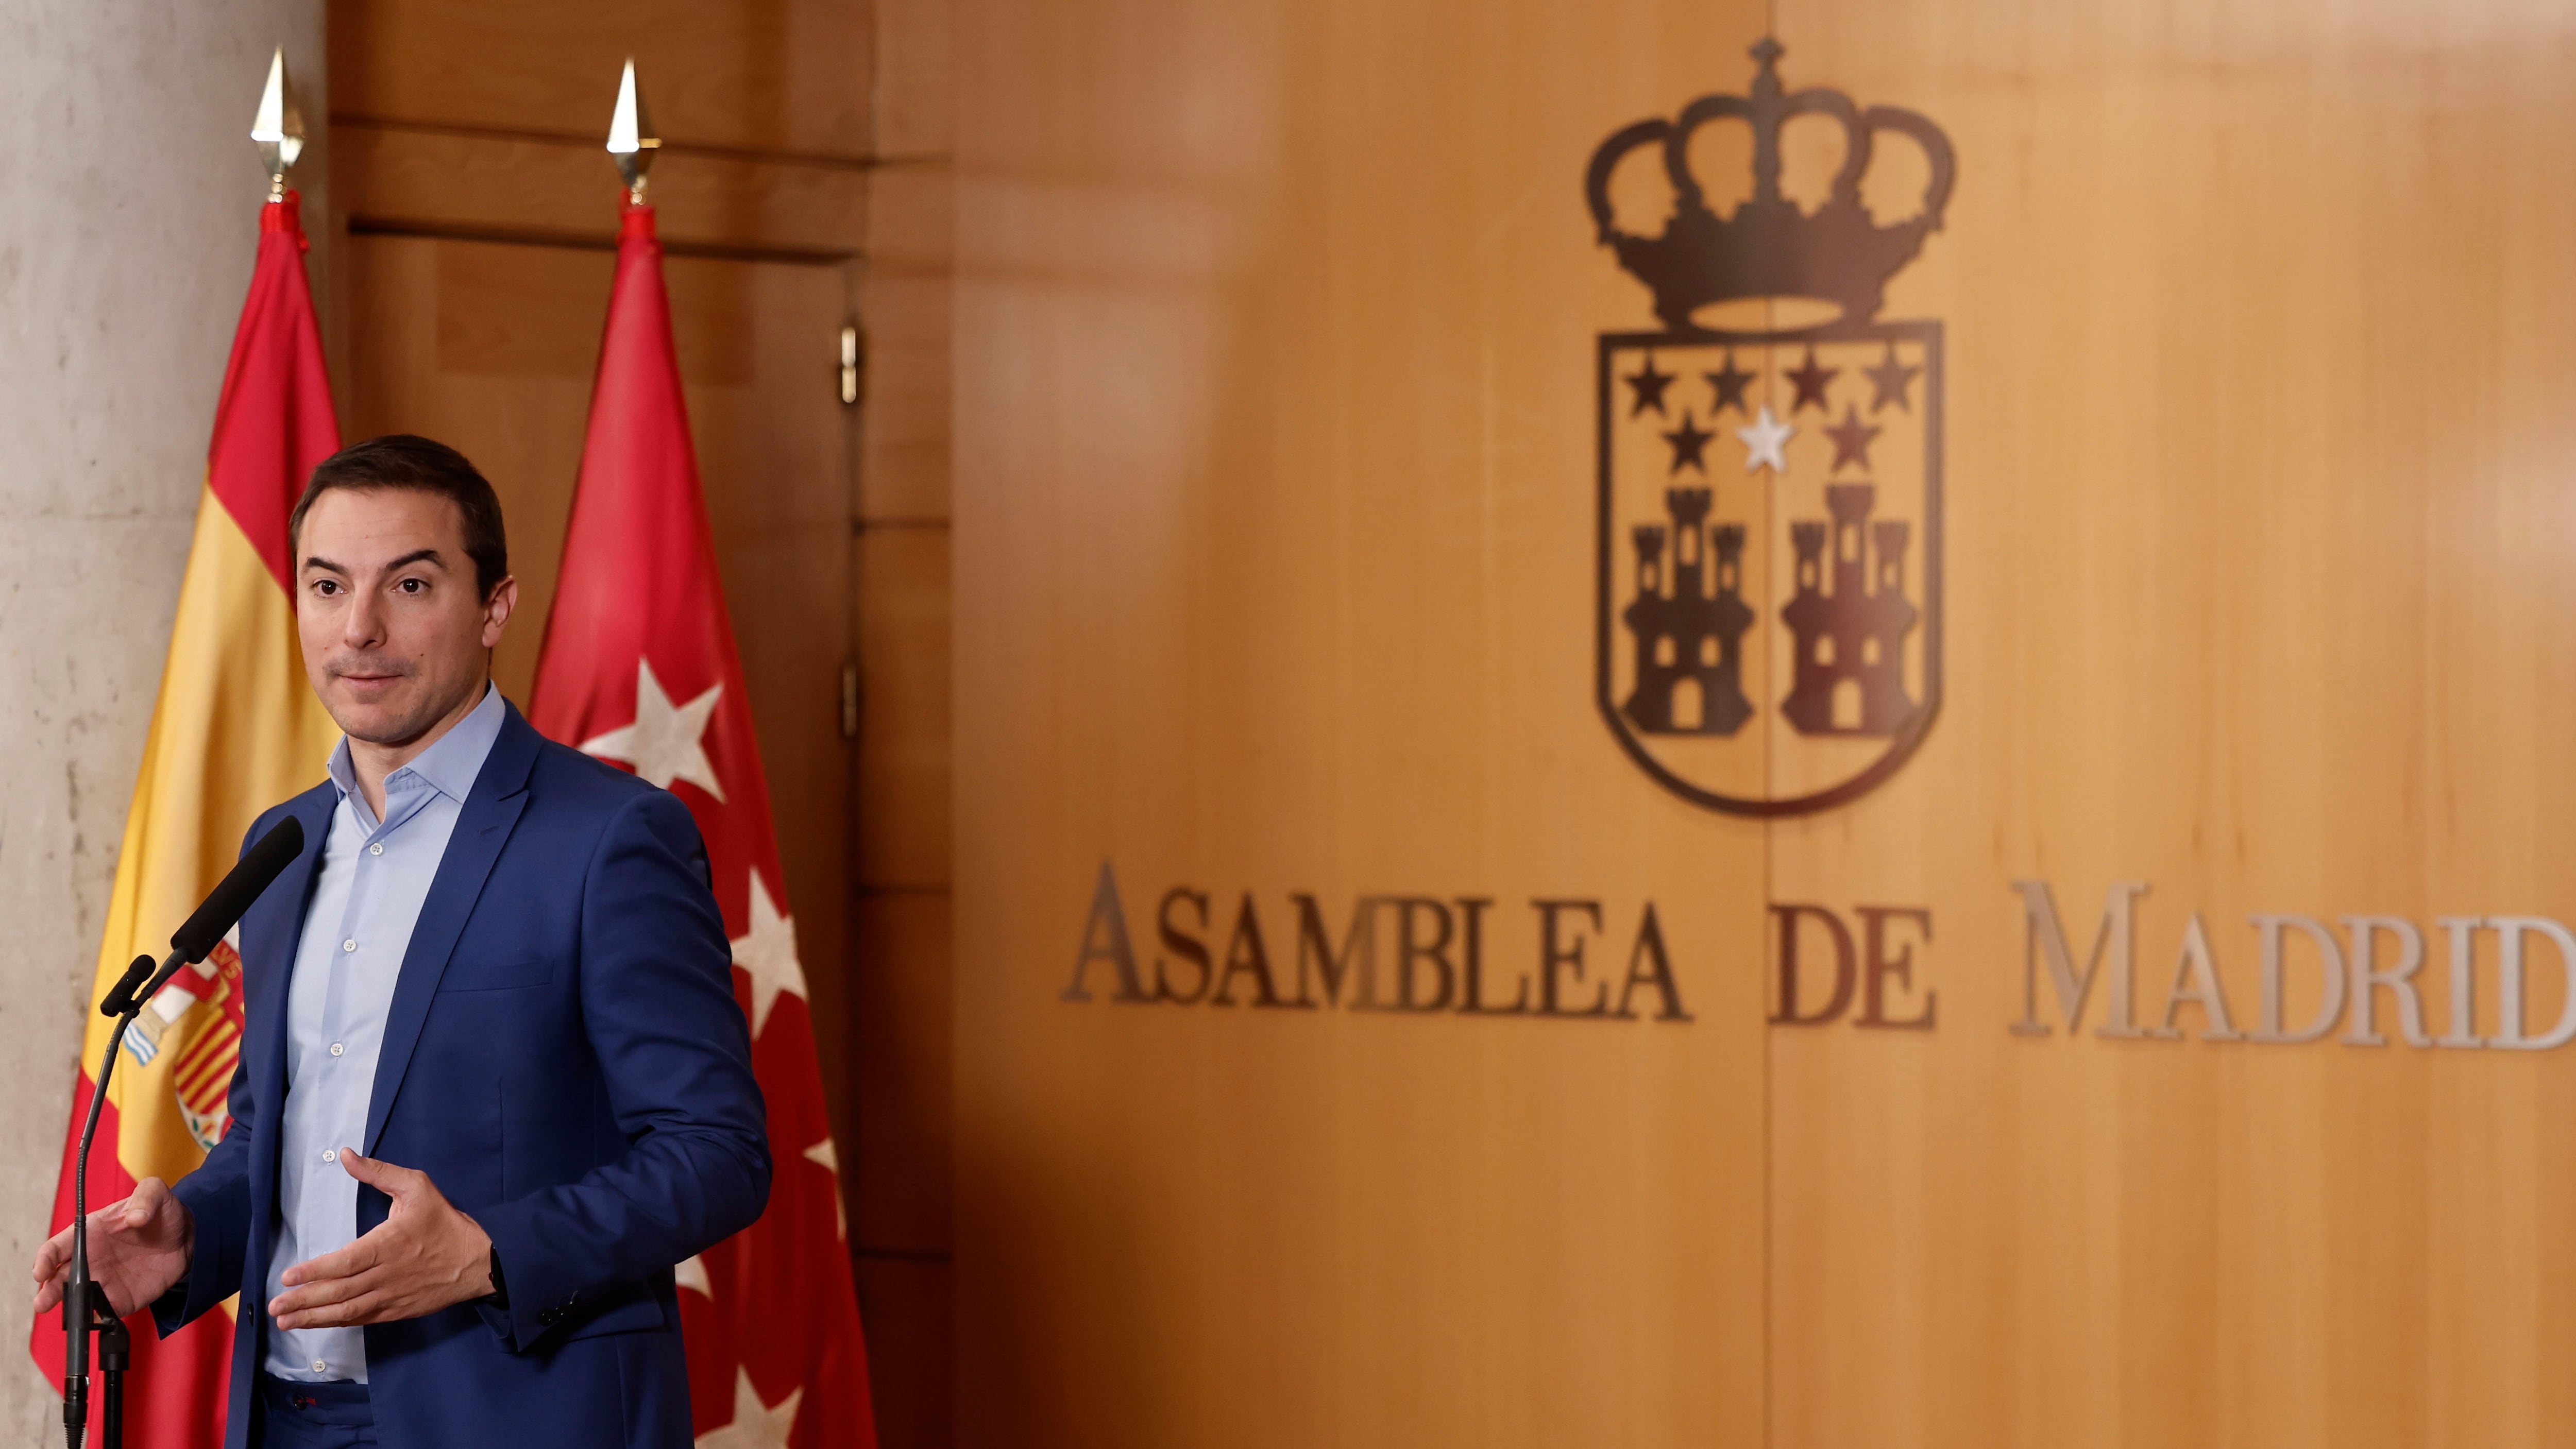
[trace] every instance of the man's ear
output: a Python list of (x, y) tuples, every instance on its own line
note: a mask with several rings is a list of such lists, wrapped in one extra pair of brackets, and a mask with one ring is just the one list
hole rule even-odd
[(496, 647), (515, 608), (518, 590), (515, 575), (506, 577), (494, 586), (483, 605), (484, 620), (481, 635), (482, 645), (488, 650)]

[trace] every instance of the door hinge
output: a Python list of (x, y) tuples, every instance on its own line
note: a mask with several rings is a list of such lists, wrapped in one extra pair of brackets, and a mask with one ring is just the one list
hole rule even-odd
[(840, 329), (839, 342), (840, 371), (839, 376), (840, 400), (846, 406), (856, 406), (861, 396), (862, 362), (860, 329), (854, 324), (846, 324)]
[(856, 662), (846, 662), (842, 665), (840, 696), (840, 726), (844, 740), (857, 740), (860, 728), (859, 703), (860, 677)]

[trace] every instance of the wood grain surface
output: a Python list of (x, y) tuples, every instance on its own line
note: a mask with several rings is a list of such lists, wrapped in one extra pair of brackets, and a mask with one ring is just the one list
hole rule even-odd
[[(2576, 917), (2569, 881), (2576, 495), (2567, 484), (2576, 353), (2576, 31), (2546, 6), (1784, 0), (1766, 5), (963, 0), (956, 25), (956, 1211), (959, 1442), (977, 1445), (2543, 1446), (2566, 1440), (2576, 1182), (2563, 1142), (2576, 1056), (2405, 1044), (2396, 990), (2371, 988), (2380, 1046), (2318, 1041), (2215, 1040), (2203, 1006), (2174, 1010), (2177, 1037), (2112, 1037), (2108, 968), (2070, 1031), (2042, 967), (2026, 1034), (2026, 882), (2047, 882), (2080, 966), (2109, 890), (2136, 881), (2132, 1019), (2159, 1028), (2195, 916), (2236, 1033), (2264, 1028), (2260, 912), (2313, 917), (2349, 957), (2353, 915), (2404, 918), (2422, 935), (2424, 1029), (2450, 1036), (2447, 917)], [(1746, 46), (1769, 33), (1786, 78), (1931, 116), (1959, 154), (1957, 196), (1881, 315), (1945, 327), (1947, 657), (1943, 710), (1920, 753), (1882, 789), (1831, 812), (1768, 823), (1707, 812), (1663, 792), (1619, 751), (1593, 702), (1594, 337), (1653, 321), (1582, 211), (1585, 159), (1615, 128), (1751, 80)], [(1540, 980), (1545, 901), (1598, 901), (1583, 981), (1619, 983), (1651, 901), (1690, 1021), (1257, 1007), (1240, 972), (1233, 1005), (1123, 1002), (1097, 890), (1108, 866), (1140, 982), (1183, 995), (1229, 956), (1247, 894), (1283, 992), (1296, 967), (1301, 894), (1339, 931), (1363, 899), (1478, 900), (1488, 997)], [(1922, 910), (1902, 1002), (1938, 1001), (1930, 1031), (1777, 1025), (1778, 913), (1783, 905)], [(2283, 926), (2286, 1027), (2322, 1006), (2317, 948)], [(2499, 931), (2475, 930), (2476, 1036), (2504, 1035)], [(2560, 1018), (2564, 972), (2535, 935), (2523, 1014), (2535, 1036)], [(1397, 993), (1402, 908), (1378, 907), (1380, 991)], [(1794, 144), (1792, 192), (1834, 158)], [(1812, 917), (1801, 969), (1832, 969)]]

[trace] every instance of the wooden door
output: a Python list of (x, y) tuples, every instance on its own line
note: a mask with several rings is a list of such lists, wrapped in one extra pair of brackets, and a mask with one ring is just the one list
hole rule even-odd
[[(712, 532), (759, 737), (837, 1139), (849, 1138), (846, 971), (849, 948), (851, 742), (843, 735), (842, 676), (851, 659), (852, 577), (849, 428), (838, 392), (838, 332), (849, 310), (840, 266), (685, 255), (666, 262), (674, 330)], [(491, 479), (503, 502), (521, 607), (496, 655), (495, 672), (505, 695), (525, 703), (558, 573), (613, 265), (609, 250), (378, 233), (349, 237), (349, 435), (415, 432), (455, 445)]]

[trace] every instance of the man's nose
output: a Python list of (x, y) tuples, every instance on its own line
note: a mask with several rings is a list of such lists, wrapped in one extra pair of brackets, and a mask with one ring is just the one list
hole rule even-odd
[(352, 603), (344, 618), (344, 642), (355, 647), (369, 647), (382, 642), (383, 612), (381, 601), (372, 590), (353, 590)]

